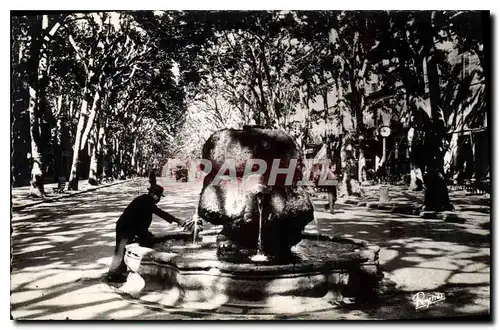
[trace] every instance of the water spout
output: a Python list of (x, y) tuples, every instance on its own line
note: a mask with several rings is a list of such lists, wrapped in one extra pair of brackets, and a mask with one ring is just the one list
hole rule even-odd
[(262, 253), (262, 208), (263, 210), (262, 203), (262, 194), (260, 193), (258, 194), (257, 195), (257, 201), (259, 212), (259, 228), (258, 243), (258, 247), (257, 254), (251, 257), (251, 260), (255, 262), (264, 262), (268, 260), (267, 256)]
[(193, 241), (193, 246), (195, 246), (197, 245), (196, 240), (196, 238), (198, 230), (198, 223), (197, 225), (198, 219), (198, 209), (196, 209), (196, 213), (193, 216), (194, 224)]
[(200, 246), (199, 245), (196, 240), (196, 239), (198, 232), (198, 221), (199, 217), (198, 216), (200, 197), (199, 197), (195, 212), (192, 217), (192, 219), (194, 222), (193, 240), (191, 246), (191, 247), (195, 248)]
[(316, 227), (317, 242), (319, 243), (320, 237), (319, 223), (317, 218), (315, 217), (314, 216), (314, 220)]

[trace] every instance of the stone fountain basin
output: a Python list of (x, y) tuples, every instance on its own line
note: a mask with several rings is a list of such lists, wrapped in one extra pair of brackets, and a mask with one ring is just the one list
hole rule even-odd
[(304, 260), (283, 264), (233, 263), (217, 260), (215, 239), (218, 229), (201, 232), (197, 248), (193, 246), (192, 235), (184, 232), (170, 232), (158, 239), (153, 249), (131, 244), (126, 247), (125, 262), (131, 272), (126, 283), (121, 290), (142, 300), (168, 306), (180, 306), (201, 309), (215, 309), (223, 306), (244, 306), (265, 309), (265, 312), (289, 313), (307, 310), (316, 310), (329, 307), (337, 300), (341, 300), (346, 296), (355, 296), (368, 287), (374, 287), (379, 279), (378, 254), (380, 248), (362, 240), (327, 236), (304, 232), (302, 241), (298, 246), (298, 250), (302, 249), (301, 244), (314, 251), (318, 249), (313, 244), (335, 247), (342, 243), (352, 249), (323, 255), (320, 250), (317, 257), (305, 255)]

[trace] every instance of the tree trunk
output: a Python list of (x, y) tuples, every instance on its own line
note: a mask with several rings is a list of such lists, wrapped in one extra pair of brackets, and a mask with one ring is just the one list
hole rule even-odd
[(42, 162), (44, 165), (51, 164), (54, 159), (50, 160), (48, 150), (52, 142), (51, 127), (48, 118), (50, 116), (47, 112), (49, 108), (46, 96), (46, 89), (49, 85), (48, 72), (49, 65), (48, 50), (48, 45), (52, 36), (56, 33), (61, 24), (55, 23), (49, 31), (49, 15), (42, 15), (41, 22), (37, 19), (36, 25), (41, 24), (41, 30), (37, 31), (36, 37), (37, 41), (32, 49), (32, 55), (37, 54), (32, 58), (37, 60), (36, 64), (37, 66), (35, 75), (37, 75), (35, 82), (33, 82), (33, 86), (36, 86), (36, 117), (38, 121), (38, 125), (39, 134), (37, 143), (38, 147), (36, 151), (42, 160), (39, 164), (43, 172)]
[[(322, 93), (324, 112), (324, 125), (325, 129), (324, 136), (324, 140), (326, 144), (327, 151), (326, 152), (327, 158), (331, 155), (330, 144), (329, 146), (328, 139), (329, 129), (328, 125), (329, 121), (328, 110), (329, 106), (328, 101), (328, 91), (325, 86), (323, 93)], [(320, 77), (323, 77), (323, 73), (322, 71)], [(322, 81), (323, 85), (324, 84), (326, 83)]]
[(366, 159), (364, 155), (364, 151), (362, 147), (360, 146), (359, 152), (358, 165), (358, 180), (360, 184), (366, 181)]
[(138, 162), (137, 160), (135, 172), (136, 176), (142, 177), (143, 176), (142, 173), (142, 169), (143, 165), (142, 167), (141, 162), (140, 159)]
[(425, 143), (426, 155), (426, 173), (424, 180), (426, 185), (424, 205), (426, 210), (437, 211), (454, 209), (450, 202), (444, 174), (444, 159), (445, 149), (444, 145), (445, 137), (445, 124), (444, 113), (441, 112), (439, 79), (437, 65), (435, 58), (434, 39), (434, 29), (432, 25), (432, 18), (433, 12), (428, 12), (421, 21), (424, 43), (423, 51), (425, 64), (424, 69), (428, 70), (423, 74), (427, 77), (429, 93), (431, 120), (430, 127), (427, 128)]
[(112, 174), (114, 179), (118, 179), (119, 175), (120, 157), (119, 142), (117, 138), (113, 136), (113, 145), (111, 153), (112, 165)]
[(98, 131), (95, 125), (90, 134), (89, 141), (89, 146), (90, 164), (88, 178), (88, 182), (89, 184), (94, 186), (98, 184), (97, 175), (97, 164), (98, 166), (97, 149), (96, 143), (98, 140), (98, 135), (97, 137)]
[(73, 190), (78, 190), (78, 174), (79, 156), (80, 146), (82, 138), (83, 131), (85, 126), (85, 122), (88, 116), (88, 106), (87, 102), (88, 94), (88, 90), (85, 86), (82, 96), (82, 100), (80, 114), (77, 127), (75, 141), (73, 149), (73, 156), (68, 189)]
[(38, 125), (38, 119), (35, 114), (36, 108), (36, 102), (37, 98), (35, 89), (29, 86), (29, 105), (28, 109), (30, 126), (31, 150), (32, 168), (31, 172), (30, 191), (30, 195), (43, 198), (45, 194), (43, 182), (43, 177), (41, 156), (39, 152), (38, 142), (37, 140), (39, 136)]
[(75, 101), (73, 100), (69, 100), (69, 110), (68, 112), (70, 121), (72, 118), (73, 120), (74, 114), (75, 116), (74, 105)]
[(118, 152), (118, 156), (117, 171), (118, 179), (122, 180), (123, 179), (124, 179), (125, 174), (124, 169), (126, 166), (124, 157), (125, 155), (123, 148), (120, 148)]
[[(358, 170), (356, 176), (352, 176), (353, 183), (357, 185), (361, 184), (366, 176), (365, 172), (366, 163), (366, 159), (364, 155), (364, 151), (362, 145), (362, 140), (363, 142), (365, 137), (366, 131), (365, 126), (363, 120), (363, 110), (364, 104), (363, 91), (358, 84), (356, 77), (358, 75), (362, 75), (362, 73), (356, 72), (358, 73), (352, 72), (351, 77), (351, 86), (352, 94), (354, 98), (354, 113), (356, 120), (356, 130), (358, 138), (358, 142), (357, 155), (358, 156), (357, 163)], [(353, 153), (354, 151), (354, 144), (353, 146)], [(352, 140), (352, 145), (354, 142)], [(353, 158), (355, 157), (353, 154)]]
[(452, 165), (455, 163), (458, 151), (458, 142), (459, 134), (457, 133), (453, 133), (452, 136), (449, 147), (445, 154), (444, 159), (444, 172), (447, 176), (448, 177), (454, 177), (454, 174), (459, 174), (455, 172), (456, 168)]
[(57, 98), (56, 105), (57, 113), (55, 114), (57, 119), (56, 128), (55, 138), (55, 142), (57, 145), (61, 145), (62, 141), (62, 134), (63, 122), (62, 118), (64, 117), (63, 111), (63, 97), (64, 96), (60, 95)]
[(105, 150), (106, 150), (106, 154), (104, 167), (105, 171), (107, 177), (113, 177), (114, 179), (114, 164), (115, 160), (114, 151), (114, 139), (111, 135), (110, 137), (109, 135), (108, 140), (105, 140), (107, 144)]
[(97, 148), (96, 152), (97, 160), (97, 175), (98, 177), (102, 177), (104, 164), (104, 157), (105, 135), (105, 128), (106, 122), (102, 122), (99, 126), (97, 144), (96, 148)]
[(106, 151), (104, 156), (103, 167), (104, 176), (108, 178), (114, 177), (113, 176), (113, 171), (112, 167), (113, 163), (112, 154), (112, 147), (113, 146), (109, 145), (105, 148)]
[(91, 131), (94, 126), (95, 118), (99, 111), (99, 105), (100, 97), (99, 90), (97, 89), (94, 95), (92, 106), (88, 116), (88, 120), (84, 131), (82, 135), (81, 145), (80, 149), (83, 150), (87, 141), (87, 139)]
[(422, 174), (420, 163), (422, 163), (423, 154), (425, 151), (422, 147), (422, 142), (420, 136), (414, 128), (410, 128), (407, 133), (408, 147), (409, 156), (410, 162), (410, 181), (409, 190), (415, 191), (419, 191), (423, 190), (423, 184), (424, 180)]
[(364, 133), (360, 133), (360, 137), (358, 149), (358, 164), (357, 179), (360, 185), (367, 180), (366, 167), (365, 146), (365, 138), (363, 134)]
[(41, 17), (35, 16), (32, 23), (30, 34), (30, 57), (28, 63), (29, 67), (28, 82), (28, 89), (29, 97), (28, 110), (30, 127), (31, 153), (31, 160), (32, 164), (30, 186), (30, 195), (43, 198), (45, 194), (43, 182), (43, 170), (42, 159), (40, 151), (41, 147), (40, 140), (40, 90), (45, 87), (40, 84), (40, 75), (43, 64), (44, 64), (42, 50), (43, 39), (41, 37), (46, 24), (46, 16)]
[(51, 142), (54, 147), (54, 178), (57, 179), (59, 178), (62, 171), (61, 166), (61, 155), (63, 136), (64, 122), (63, 124), (64, 112), (64, 104), (63, 96), (59, 95), (56, 99), (56, 110), (54, 114), (57, 119), (56, 126), (54, 129), (54, 134), (53, 139)]
[[(352, 168), (352, 174), (351, 174), (353, 182), (352, 183), (354, 187), (354, 193), (359, 195), (360, 191), (360, 184), (366, 180), (366, 158), (364, 154), (364, 149), (362, 144), (364, 140), (363, 131), (359, 132), (360, 139), (356, 149), (357, 153), (357, 162), (354, 153), (353, 156), (353, 166), (358, 168), (356, 172), (356, 168)], [(355, 150), (354, 144), (353, 151)], [(352, 140), (352, 145), (354, 142)]]
[(409, 189), (413, 191), (419, 191), (423, 190), (423, 183), (424, 181), (421, 169), (419, 167), (412, 163), (411, 165), (410, 163), (410, 182)]
[(353, 141), (351, 134), (344, 134), (341, 138), (341, 157), (342, 177), (342, 181), (340, 187), (340, 196), (352, 196), (354, 191), (353, 190), (353, 174), (355, 162)]
[(137, 135), (134, 139), (133, 149), (131, 157), (131, 169), (137, 173), (136, 169), (137, 161)]

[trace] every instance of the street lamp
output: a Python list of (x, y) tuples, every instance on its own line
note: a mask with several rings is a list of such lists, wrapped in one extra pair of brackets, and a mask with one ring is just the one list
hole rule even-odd
[[(382, 136), (383, 140), (382, 139), (383, 145), (382, 164), (385, 168), (386, 166), (386, 138), (391, 134), (391, 130), (389, 126), (381, 126), (379, 129), (379, 134)], [(384, 203), (389, 201), (389, 187), (383, 184), (380, 188), (380, 197), (379, 201)]]
[(391, 134), (391, 130), (389, 126), (381, 126), (379, 129), (379, 133), (383, 138), (383, 151), (382, 158), (385, 162), (386, 156), (386, 138)]

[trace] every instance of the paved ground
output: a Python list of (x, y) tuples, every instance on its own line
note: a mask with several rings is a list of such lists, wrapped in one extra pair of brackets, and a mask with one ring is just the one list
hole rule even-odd
[[(394, 213), (341, 203), (337, 205), (337, 212), (333, 215), (319, 211), (315, 212), (321, 232), (365, 239), (381, 246), (380, 259), (385, 278), (382, 283), (378, 300), (356, 305), (347, 304), (327, 311), (297, 315), (294, 319), (362, 319), (413, 318), (487, 314), (490, 307), (490, 231), (489, 196), (468, 196), (461, 192), (452, 192), (451, 197), (458, 209), (452, 222)], [(133, 300), (123, 299), (101, 280), (109, 265), (114, 246), (114, 223), (126, 205), (137, 195), (146, 191), (148, 181), (141, 179), (58, 200), (29, 207), (13, 212), (11, 296), (12, 316), (16, 319), (245, 319), (249, 316), (207, 313), (145, 306)], [(160, 201), (160, 207), (179, 217), (187, 217), (193, 214), (200, 186), (179, 183), (166, 188), (168, 197)], [(410, 297), (419, 291), (444, 293), (447, 300), (416, 312)], [(422, 193), (409, 193), (400, 187), (391, 187), (392, 200), (418, 201)], [(176, 228), (155, 217), (151, 229), (153, 233)], [(366, 199), (376, 200), (377, 187), (366, 188)], [(253, 319), (284, 319), (279, 315), (255, 315)], [(315, 200), (318, 211), (323, 200)], [(308, 229), (315, 230), (313, 222)]]
[(91, 191), (104, 187), (111, 186), (127, 181), (128, 180), (117, 180), (97, 186), (93, 186), (88, 183), (88, 180), (80, 180), (78, 184), (78, 191), (73, 191), (67, 190), (68, 183), (66, 183), (65, 191), (61, 193), (55, 193), (54, 189), (58, 187), (58, 183), (45, 184), (44, 187), (46, 198), (29, 197), (30, 186), (18, 187), (11, 190), (11, 199), (13, 210), (19, 210), (26, 207), (32, 206), (49, 201), (56, 200), (68, 197), (68, 196), (77, 195), (84, 192)]

